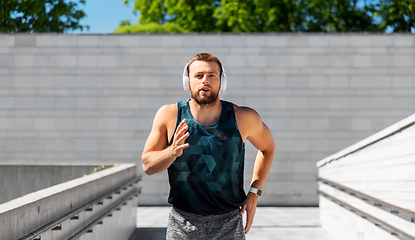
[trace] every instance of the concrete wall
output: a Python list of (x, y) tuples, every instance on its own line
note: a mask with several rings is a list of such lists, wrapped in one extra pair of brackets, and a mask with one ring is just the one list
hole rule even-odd
[[(415, 114), (341, 151), (318, 162), (319, 170), (319, 176), (370, 196), (403, 209), (412, 211), (411, 217), (415, 216), (415, 140)], [(331, 201), (320, 197), (320, 208), (322, 227), (330, 233), (334, 239), (355, 239), (360, 234), (363, 239), (390, 239), (377, 234), (391, 235), (380, 228), (366, 228), (367, 225), (374, 225), (366, 220), (360, 221), (361, 217), (355, 214), (344, 214), (346, 210), (339, 206), (335, 206)], [(330, 195), (370, 215), (375, 217), (400, 230), (414, 237), (415, 233), (415, 227), (414, 218), (406, 220), (397, 216), (404, 215), (403, 211), (398, 211), (394, 214), (388, 211), (375, 207), (368, 203), (325, 184), (321, 184), (319, 188)]]
[[(252, 107), (257, 110), (272, 131), (277, 144), (278, 150), (270, 175), (259, 203), (278, 205), (318, 205), (318, 198), (314, 190), (317, 186), (313, 176), (318, 173), (314, 165), (317, 161), (413, 113), (415, 105), (413, 93), (415, 89), (415, 39), (413, 35), (323, 34), (156, 34), (119, 35), (1, 34), (0, 42), (0, 162), (92, 163), (139, 162), (142, 149), (149, 132), (154, 115), (160, 106), (188, 98), (189, 94), (183, 91), (181, 85), (182, 68), (188, 60), (198, 52), (211, 52), (222, 60), (228, 76), (228, 91), (220, 95), (223, 99)], [(143, 177), (143, 191), (140, 202), (144, 204), (166, 204), (168, 189), (166, 172), (149, 177)], [(246, 185), (250, 181), (255, 151), (247, 144)]]
[[(105, 213), (124, 196), (129, 196), (127, 192), (134, 192), (135, 184), (131, 184), (131, 188), (125, 187), (126, 191), (118, 189), (134, 180), (137, 176), (136, 164), (122, 164), (119, 166), (106, 169), (98, 172), (31, 193), (0, 205), (0, 240), (19, 239), (32, 239), (32, 237), (40, 239), (52, 239), (56, 240), (67, 239), (72, 236)], [(97, 232), (104, 232), (104, 237), (100, 237), (94, 238), (95, 234), (87, 237), (81, 237), (86, 240), (93, 239), (127, 239), (133, 233), (136, 228), (136, 213), (137, 199), (133, 197), (132, 201), (128, 201), (124, 209), (120, 212), (114, 211), (113, 217), (110, 218), (104, 215), (103, 225), (93, 229)], [(62, 227), (58, 232), (53, 230), (54, 225), (50, 226), (51, 222)], [(77, 221), (69, 219), (74, 215), (78, 216)], [(85, 206), (90, 207), (91, 211), (83, 209)], [(101, 199), (102, 203), (96, 203), (97, 199)], [(119, 194), (113, 194), (112, 191), (119, 191)], [(108, 194), (111, 194), (111, 199), (107, 198)]]
[(94, 172), (96, 168), (100, 168), (100, 166), (94, 165), (45, 165), (23, 164), (16, 165), (12, 164), (0, 164), (0, 204), (39, 190), (46, 188), (72, 180)]

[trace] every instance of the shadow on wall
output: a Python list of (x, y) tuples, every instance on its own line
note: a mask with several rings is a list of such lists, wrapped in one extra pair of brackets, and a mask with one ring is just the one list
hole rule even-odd
[(129, 240), (138, 240), (142, 239), (151, 240), (162, 240), (166, 238), (166, 228), (137, 228)]

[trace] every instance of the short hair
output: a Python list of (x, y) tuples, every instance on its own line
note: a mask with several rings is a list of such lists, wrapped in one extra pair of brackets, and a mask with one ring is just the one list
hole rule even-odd
[(188, 75), (190, 74), (190, 70), (189, 72), (190, 66), (191, 64), (196, 61), (212, 62), (216, 62), (219, 66), (220, 72), (219, 76), (222, 76), (222, 72), (223, 70), (222, 65), (220, 61), (217, 57), (212, 54), (208, 53), (200, 53), (196, 55), (188, 62), (187, 71)]

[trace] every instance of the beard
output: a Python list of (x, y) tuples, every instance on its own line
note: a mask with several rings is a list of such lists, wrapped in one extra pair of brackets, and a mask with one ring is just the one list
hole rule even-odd
[(211, 91), (211, 94), (208, 96), (205, 95), (201, 96), (199, 91), (195, 91), (197, 92), (192, 92), (191, 94), (192, 100), (193, 98), (196, 102), (197, 103), (202, 106), (204, 105), (205, 106), (213, 104), (218, 98), (218, 92)]

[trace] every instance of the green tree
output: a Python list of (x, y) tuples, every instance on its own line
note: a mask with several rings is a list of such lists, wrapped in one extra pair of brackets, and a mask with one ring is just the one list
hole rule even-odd
[(183, 33), (187, 32), (187, 31), (178, 25), (174, 23), (169, 23), (161, 24), (152, 22), (152, 23), (143, 24), (125, 25), (121, 25), (118, 29), (113, 32), (117, 34), (130, 33)]
[[(134, 11), (135, 15), (138, 11), (140, 14), (139, 23), (144, 24), (152, 22), (159, 23), (161, 24), (166, 22), (165, 19), (166, 14), (167, 14), (164, 1), (162, 0), (136, 0), (134, 4)], [(125, 0), (125, 4), (127, 5), (131, 1), (129, 0)]]
[[(88, 28), (88, 26), (84, 26), (79, 23), (80, 19), (86, 16), (84, 12), (77, 9), (78, 3), (70, 2), (63, 0), (0, 0), (0, 32), (64, 32), (67, 30), (72, 30)], [(85, 4), (85, 0), (80, 0), (79, 4)]]
[[(169, 22), (175, 23), (187, 30), (194, 32), (210, 32), (215, 31), (215, 20), (213, 17), (213, 12), (219, 5), (221, 1), (209, 0), (189, 0), (185, 1), (181, 0), (136, 0), (134, 6), (134, 12), (140, 11), (140, 16), (139, 23), (144, 24), (152, 22), (163, 24)], [(125, 0), (126, 5), (131, 0)]]
[(374, 21), (373, 17), (374, 5), (366, 4), (362, 7), (357, 7), (357, 0), (306, 0), (301, 2), (301, 8), (308, 14), (304, 23), (306, 27), (306, 31), (317, 32), (365, 32), (382, 31)]
[(220, 31), (245, 32), (293, 32), (302, 31), (305, 29), (302, 25), (305, 15), (296, 0), (282, 0), (278, 1), (268, 0), (239, 1), (223, 0), (221, 6), (216, 9), (214, 15), (217, 20), (216, 25)]
[[(161, 24), (172, 22), (191, 32), (380, 32), (390, 28), (397, 32), (415, 32), (415, 0), (278, 0), (223, 0), (219, 1), (207, 0), (135, 0), (134, 10), (141, 13), (139, 23), (144, 24), (155, 22)], [(132, 0), (125, 0), (126, 4)]]
[(375, 12), (376, 15), (382, 18), (382, 20), (379, 27), (383, 30), (389, 28), (393, 29), (393, 32), (415, 32), (415, 0), (380, 0), (380, 4), (378, 6), (378, 11)]

